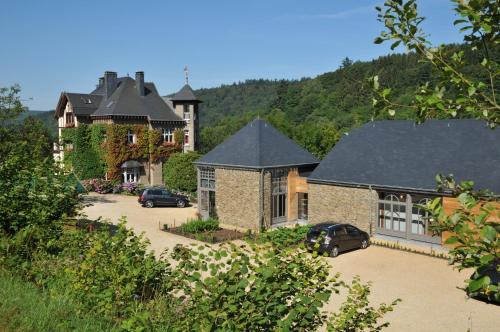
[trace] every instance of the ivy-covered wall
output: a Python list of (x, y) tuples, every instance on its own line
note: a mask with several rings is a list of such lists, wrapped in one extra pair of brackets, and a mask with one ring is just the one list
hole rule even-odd
[[(66, 149), (64, 161), (65, 167), (71, 168), (80, 179), (103, 178), (106, 173), (109, 180), (119, 182), (121, 178), (121, 164), (128, 160), (132, 160), (157, 162), (166, 160), (172, 152), (182, 151), (182, 143), (175, 137), (175, 143), (162, 142), (160, 130), (150, 130), (146, 125), (93, 124), (91, 125), (81, 125), (75, 128), (65, 128), (62, 132), (62, 141), (68, 148), (72, 144), (72, 149)], [(136, 136), (136, 143), (132, 144), (128, 143), (127, 134), (130, 129)]]

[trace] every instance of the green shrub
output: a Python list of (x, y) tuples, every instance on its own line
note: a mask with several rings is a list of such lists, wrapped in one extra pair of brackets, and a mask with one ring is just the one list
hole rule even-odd
[(293, 226), (295, 227), (282, 227), (275, 229), (271, 230), (267, 230), (255, 235), (251, 235), (247, 236), (247, 240), (253, 241), (260, 244), (269, 243), (276, 247), (285, 248), (302, 244), (310, 227), (309, 225), (304, 226), (298, 225)]
[(219, 221), (215, 219), (209, 219), (205, 220), (197, 219), (193, 219), (188, 221), (180, 226), (179, 225), (179, 229), (181, 232), (194, 234), (209, 231), (215, 231), (219, 229)]
[(178, 282), (178, 287), (184, 299), (184, 307), (177, 317), (176, 328), (183, 331), (314, 331), (325, 322), (321, 309), (338, 286), (337, 276), (329, 277), (329, 265), (321, 258), (311, 258), (307, 252), (295, 249), (279, 250), (269, 246), (256, 246), (252, 249), (229, 244), (213, 249), (206, 247), (176, 247), (173, 257), (177, 262), (173, 275)]
[(82, 303), (90, 310), (111, 318), (121, 318), (133, 316), (136, 311), (141, 308), (143, 302), (151, 300), (157, 295), (164, 294), (168, 284), (167, 279), (170, 272), (169, 266), (166, 262), (156, 259), (153, 253), (147, 250), (149, 243), (142, 235), (136, 236), (132, 230), (128, 230), (125, 226), (125, 221), (121, 220), (120, 224), (116, 227), (103, 227), (88, 235), (84, 241), (86, 249), (74, 251), (69, 255), (74, 263), (70, 265), (67, 269), (73, 291), (76, 297), (81, 299)]
[(165, 185), (170, 189), (185, 192), (195, 192), (197, 188), (197, 172), (193, 162), (202, 156), (196, 152), (188, 152), (186, 153), (173, 153), (163, 165), (163, 177)]

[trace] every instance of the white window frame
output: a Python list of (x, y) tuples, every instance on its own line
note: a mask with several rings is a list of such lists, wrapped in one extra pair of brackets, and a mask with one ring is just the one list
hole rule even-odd
[(138, 183), (140, 179), (139, 173), (139, 169), (137, 168), (126, 168), (123, 170), (124, 182), (125, 183)]
[(136, 134), (134, 133), (130, 130), (128, 130), (127, 133), (127, 142), (130, 144), (136, 144), (137, 138), (136, 139)]
[(162, 134), (163, 142), (169, 142), (169, 143), (173, 142), (173, 132), (171, 128), (162, 128)]
[[(189, 135), (189, 129), (185, 129), (184, 132), (184, 143), (185, 145), (189, 145), (190, 144)], [(186, 139), (187, 136), (187, 141)]]

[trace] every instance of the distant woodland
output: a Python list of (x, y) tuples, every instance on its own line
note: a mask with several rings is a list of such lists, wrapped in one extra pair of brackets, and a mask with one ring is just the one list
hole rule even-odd
[[(373, 119), (413, 119), (415, 113), (405, 109), (399, 109), (394, 117), (384, 114), (374, 114), (372, 106), (372, 86), (369, 79), (375, 75), (379, 76), (380, 85), (391, 87), (399, 104), (408, 104), (418, 86), (428, 81), (432, 82), (433, 74), (431, 66), (426, 63), (420, 63), (415, 54), (396, 54), (380, 57), (371, 61), (353, 61), (346, 57), (338, 69), (312, 78), (305, 78), (298, 80), (274, 80), (256, 79), (213, 88), (195, 90), (196, 95), (203, 101), (200, 111), (202, 153), (207, 152), (257, 116), (265, 119), (299, 144), (320, 158), (324, 157), (344, 133)], [(445, 48), (451, 53), (460, 50), (465, 52), (465, 64), (464, 71), (475, 77), (486, 80), (480, 57), (466, 45), (449, 45)], [(53, 120), (42, 112), (30, 112), (36, 117), (49, 124), (55, 130), (56, 126)], [(500, 57), (500, 52), (496, 48), (494, 58)], [(445, 92), (453, 95), (453, 90)]]

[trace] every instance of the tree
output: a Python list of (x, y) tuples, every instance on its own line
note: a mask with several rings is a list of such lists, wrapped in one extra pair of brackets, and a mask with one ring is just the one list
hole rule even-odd
[(344, 69), (351, 66), (353, 63), (353, 61), (348, 57), (346, 57), (342, 60), (340, 68), (343, 69)]
[(189, 152), (185, 153), (173, 153), (163, 165), (163, 178), (165, 183), (168, 188), (185, 192), (195, 192), (197, 188), (197, 172), (193, 162), (200, 158), (201, 154), (194, 152)]
[[(395, 116), (397, 108), (409, 108), (415, 112), (419, 121), (436, 117), (471, 117), (483, 119), (493, 128), (500, 123), (500, 107), (497, 102), (499, 69), (498, 58), (492, 56), (492, 50), (498, 51), (500, 23), (500, 3), (496, 0), (484, 0), (468, 1), (454, 0), (455, 10), (461, 18), (453, 23), (462, 27), (460, 31), (465, 33), (464, 40), (470, 46), (470, 50), (482, 58), (481, 69), (485, 75), (473, 76), (462, 69), (472, 57), (467, 57), (464, 51), (449, 53), (442, 47), (432, 47), (420, 25), (425, 18), (418, 16), (416, 0), (387, 0), (384, 5), (384, 9), (377, 7), (379, 21), (383, 23), (386, 29), (374, 42), (378, 43), (393, 40), (392, 49), (401, 44), (418, 54), (421, 60), (431, 65), (437, 75), (436, 82), (425, 82), (415, 93), (415, 97), (410, 105), (402, 105), (391, 98), (391, 87), (382, 88), (376, 75), (373, 79), (375, 96), (373, 103), (377, 110), (387, 112), (390, 116)], [(490, 192), (473, 190), (473, 181), (467, 181), (457, 185), (452, 177), (437, 175), (440, 190), (452, 190), (460, 202), (460, 207), (450, 215), (446, 214), (441, 199), (435, 199), (426, 207), (431, 213), (433, 222), (432, 227), (439, 234), (450, 231), (453, 235), (445, 242), (455, 246), (450, 252), (452, 263), (460, 269), (471, 268), (475, 271), (473, 277), (467, 281), (467, 292), (472, 295), (482, 293), (492, 300), (500, 302), (500, 285), (491, 283), (488, 273), (492, 270), (500, 271), (500, 223), (494, 221), (500, 218), (500, 197)]]

